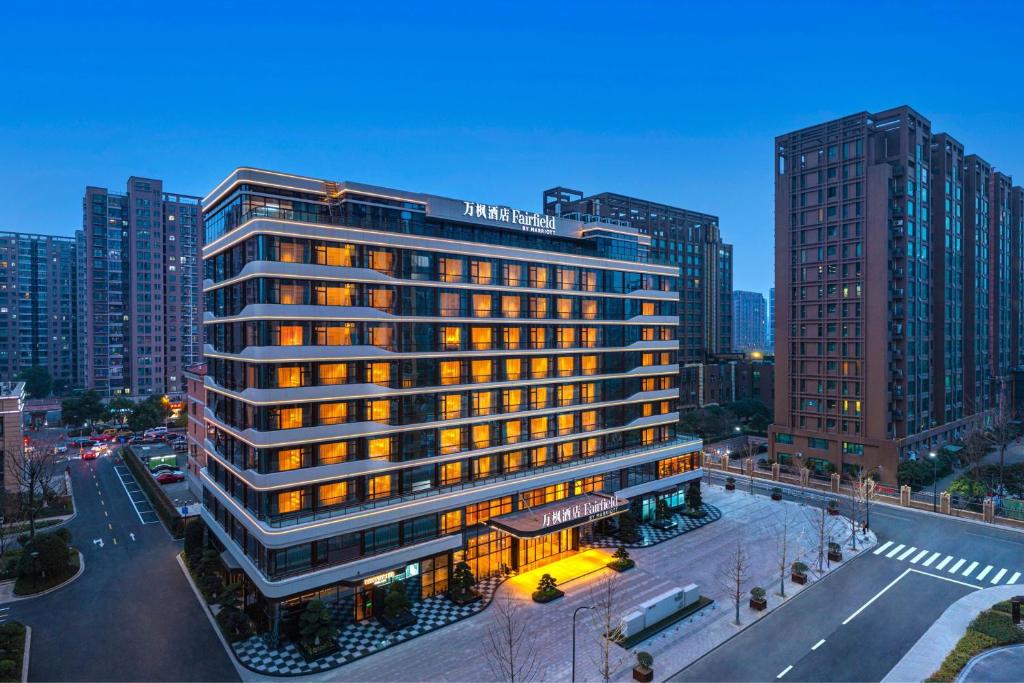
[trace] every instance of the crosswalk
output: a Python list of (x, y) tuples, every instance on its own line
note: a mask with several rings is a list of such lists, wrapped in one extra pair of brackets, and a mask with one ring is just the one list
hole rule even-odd
[(936, 572), (944, 572), (949, 575), (972, 580), (978, 583), (986, 582), (991, 585), (1015, 585), (1021, 579), (1022, 573), (1011, 568), (998, 567), (965, 558), (898, 543), (894, 541), (887, 541), (872, 551), (874, 555), (906, 562)]
[(10, 607), (0, 607), (0, 624), (6, 622), (9, 615)]

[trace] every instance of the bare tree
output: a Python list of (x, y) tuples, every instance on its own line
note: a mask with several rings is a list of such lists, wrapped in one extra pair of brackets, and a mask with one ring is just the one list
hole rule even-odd
[(790, 564), (798, 559), (799, 538), (792, 538), (793, 534), (795, 521), (791, 504), (783, 503), (778, 513), (776, 513), (775, 528), (777, 560), (780, 573), (780, 586), (779, 595), (785, 599), (785, 578)]
[(487, 628), (487, 638), (485, 645), (489, 668), (496, 677), (509, 683), (527, 683), (537, 678), (540, 669), (538, 661), (538, 643), (536, 637), (536, 630), (530, 627), (522, 605), (507, 591), (502, 597), (495, 598), (492, 605), (492, 621)]
[(3, 452), (5, 466), (11, 469), (17, 485), (21, 512), (29, 524), (29, 537), (34, 537), (36, 520), (40, 511), (53, 491), (51, 480), (54, 476), (57, 467), (56, 454), (54, 448), (37, 449), (21, 446), (12, 451)]
[(817, 570), (820, 575), (824, 573), (828, 544), (840, 528), (840, 524), (830, 515), (825, 507), (816, 507), (812, 506), (804, 509), (811, 528), (811, 552), (816, 555), (817, 565)]
[(743, 585), (746, 580), (750, 567), (749, 558), (743, 545), (744, 539), (741, 535), (737, 540), (734, 551), (729, 551), (728, 562), (720, 579), (722, 587), (733, 601), (735, 610), (735, 624), (740, 625), (740, 607), (744, 594)]
[[(854, 506), (863, 516), (864, 521), (861, 528), (864, 533), (870, 528), (870, 514), (877, 492), (875, 482), (871, 477), (859, 476), (856, 481), (852, 482), (852, 492), (851, 497), (854, 502)], [(854, 536), (856, 533), (856, 526), (854, 523)]]
[(608, 683), (616, 671), (624, 665), (629, 658), (628, 653), (617, 644), (622, 637), (621, 617), (616, 600), (615, 575), (608, 575), (591, 593), (591, 600), (593, 605), (592, 618), (598, 648), (595, 663), (602, 681)]
[(16, 526), (20, 519), (20, 511), (17, 506), (11, 506), (11, 501), (6, 490), (0, 487), (0, 559), (4, 556), (12, 540), (18, 535), (16, 531)]

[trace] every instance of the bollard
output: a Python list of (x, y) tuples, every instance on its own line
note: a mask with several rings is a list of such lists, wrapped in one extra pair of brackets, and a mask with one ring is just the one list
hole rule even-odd
[(907, 485), (900, 486), (900, 505), (906, 507), (910, 507), (911, 493), (911, 487)]
[(780, 480), (780, 467), (779, 463), (772, 463), (772, 468), (771, 470), (772, 474), (772, 478), (775, 482)]
[(839, 493), (840, 489), (840, 475), (837, 473), (832, 473), (830, 481), (830, 488), (833, 493)]
[(947, 492), (943, 492), (939, 494), (939, 507), (940, 511), (944, 514), (951, 514), (951, 495)]
[(1021, 625), (1021, 604), (1024, 600), (1024, 596), (1016, 596), (1011, 599), (1012, 615), (1012, 620), (1015, 625)]

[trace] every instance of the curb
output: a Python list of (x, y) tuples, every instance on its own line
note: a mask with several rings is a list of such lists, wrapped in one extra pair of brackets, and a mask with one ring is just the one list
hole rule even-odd
[(61, 589), (78, 579), (84, 573), (85, 567), (85, 559), (81, 551), (77, 551), (79, 556), (79, 569), (77, 573), (60, 584), (43, 591), (29, 595), (23, 596), (18, 596), (13, 594), (13, 588), (11, 597), (5, 600), (0, 601), (0, 604), (28, 600), (44, 596)]
[(997, 653), (1008, 650), (1024, 648), (1024, 644), (1016, 643), (1017, 644), (1006, 645), (980, 653), (970, 659), (955, 679), (955, 683), (963, 683), (968, 675), (977, 663), (986, 658)]
[(21, 676), (22, 683), (27, 683), (28, 677), (30, 657), (31, 637), (32, 628), (26, 625), (25, 628), (25, 642), (23, 656), (23, 662)]

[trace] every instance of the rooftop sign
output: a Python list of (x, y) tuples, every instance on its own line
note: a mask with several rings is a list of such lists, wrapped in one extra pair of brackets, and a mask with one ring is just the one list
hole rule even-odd
[(500, 222), (518, 226), (525, 231), (543, 234), (556, 234), (555, 217), (532, 212), (527, 212), (502, 206), (477, 203), (465, 201), (463, 216)]

